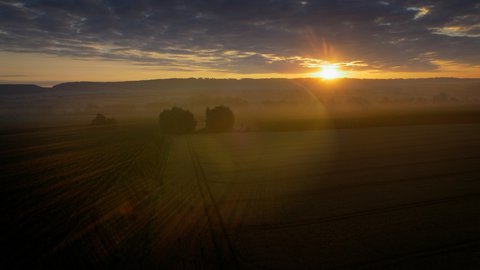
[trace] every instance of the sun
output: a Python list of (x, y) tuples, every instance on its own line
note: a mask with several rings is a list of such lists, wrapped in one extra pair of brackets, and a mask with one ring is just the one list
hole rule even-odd
[(319, 72), (312, 74), (316, 77), (321, 78), (325, 80), (331, 80), (339, 78), (342, 76), (342, 72), (340, 71), (338, 66), (334, 64), (327, 64), (329, 65), (325, 65), (321, 66), (321, 70)]

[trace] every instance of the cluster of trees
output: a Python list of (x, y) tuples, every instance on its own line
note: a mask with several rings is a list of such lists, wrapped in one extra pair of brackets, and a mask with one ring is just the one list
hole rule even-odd
[[(166, 134), (177, 135), (190, 133), (194, 132), (197, 122), (192, 112), (178, 107), (172, 107), (172, 108), (164, 110), (159, 114), (159, 125), (162, 132)], [(229, 107), (221, 105), (222, 106), (217, 106), (211, 109), (207, 106), (206, 113), (206, 119), (205, 132), (227, 132), (232, 130), (234, 126), (235, 120), (234, 114)], [(98, 112), (96, 116), (91, 122), (91, 126), (97, 126), (116, 125), (117, 121), (112, 118), (108, 118)]]
[[(164, 133), (176, 135), (190, 133), (194, 131), (197, 123), (192, 112), (178, 107), (171, 107), (173, 108), (162, 111), (159, 116), (159, 126)], [(207, 107), (206, 112), (206, 125), (205, 130), (208, 132), (224, 132), (231, 131), (234, 125), (235, 119), (233, 112), (228, 107), (221, 105), (222, 106), (217, 106), (212, 109)]]
[(189, 111), (181, 108), (175, 107), (171, 107), (173, 108), (162, 111), (159, 116), (159, 124), (160, 128), (164, 133), (171, 134), (181, 134), (190, 133), (194, 131), (197, 123), (195, 119), (193, 114)]
[(224, 132), (232, 130), (234, 125), (235, 119), (232, 111), (228, 107), (221, 105), (223, 106), (218, 106), (211, 109), (207, 106), (206, 113), (206, 131), (211, 132)]

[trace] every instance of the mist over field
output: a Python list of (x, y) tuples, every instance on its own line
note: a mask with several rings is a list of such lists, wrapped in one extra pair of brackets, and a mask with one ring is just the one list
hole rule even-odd
[(97, 113), (103, 113), (125, 121), (140, 120), (155, 121), (160, 111), (175, 106), (187, 108), (193, 112), (199, 120), (199, 127), (203, 125), (205, 108), (222, 104), (233, 108), (237, 117), (236, 129), (241, 129), (247, 126), (251, 129), (266, 128), (267, 122), (329, 120), (341, 117), (349, 117), (367, 114), (380, 116), (394, 112), (411, 113), (422, 111), (462, 110), (475, 110), (480, 104), (480, 79), (453, 79), (449, 78), (429, 79), (368, 80), (354, 79), (343, 79), (335, 81), (324, 81), (312, 78), (299, 79), (169, 79), (161, 80), (101, 83), (91, 82), (75, 82), (59, 84), (49, 88), (40, 87), (33, 85), (0, 85), (0, 121), (5, 126), (41, 123), (48, 126), (56, 126), (87, 123)]

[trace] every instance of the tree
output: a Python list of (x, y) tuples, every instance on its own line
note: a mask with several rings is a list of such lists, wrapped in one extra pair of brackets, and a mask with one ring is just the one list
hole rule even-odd
[(174, 135), (190, 133), (194, 131), (197, 122), (194, 118), (194, 115), (189, 111), (181, 108), (175, 107), (170, 108), (172, 109), (167, 109), (161, 112), (159, 116), (159, 125), (162, 131), (167, 134), (176, 134)]
[(115, 119), (111, 118), (106, 118), (103, 114), (97, 113), (96, 117), (92, 120), (91, 125), (97, 125), (95, 126), (102, 125), (116, 125), (117, 123), (117, 121)]
[(210, 132), (222, 132), (231, 131), (233, 128), (235, 120), (234, 115), (230, 108), (222, 105), (220, 106), (216, 106), (215, 108), (211, 109), (207, 107), (206, 112), (206, 130)]
[(438, 94), (434, 96), (433, 95), (432, 101), (435, 103), (444, 103), (448, 101), (448, 95), (443, 92), (442, 92)]

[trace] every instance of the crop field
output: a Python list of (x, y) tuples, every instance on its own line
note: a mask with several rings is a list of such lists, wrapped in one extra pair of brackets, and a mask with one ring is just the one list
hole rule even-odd
[(123, 269), (200, 269), (319, 269), (358, 268), (399, 269), (478, 268), (480, 264), (480, 162), (480, 124), (450, 124), (279, 132), (245, 132), (163, 137), (155, 126), (132, 125), (118, 127), (33, 129), (1, 131), (0, 135), (2, 208), (1, 257), (2, 264), (51, 269), (63, 269), (75, 266)]
[(191, 146), (204, 174), (202, 179), (209, 188), (216, 212), (224, 227), (216, 232), (230, 243), (228, 253), (233, 253), (235, 260), (231, 261), (241, 268), (265, 269), (346, 268), (396, 267), (407, 269), (479, 267), (480, 259), (480, 184), (479, 125), (439, 125), (300, 132), (235, 134), (195, 136), (191, 138)]
[(1, 153), (2, 229), (1, 233), (2, 245), (2, 264), (21, 267), (26, 265), (41, 266), (47, 268), (62, 268), (69, 263), (79, 266), (89, 267), (97, 263), (106, 263), (105, 258), (112, 258), (126, 251), (130, 245), (126, 244), (147, 233), (151, 216), (149, 205), (156, 199), (161, 185), (161, 172), (158, 168), (162, 155), (162, 138), (155, 129), (142, 127), (120, 127), (116, 128), (85, 128), (39, 129), (1, 132)]

